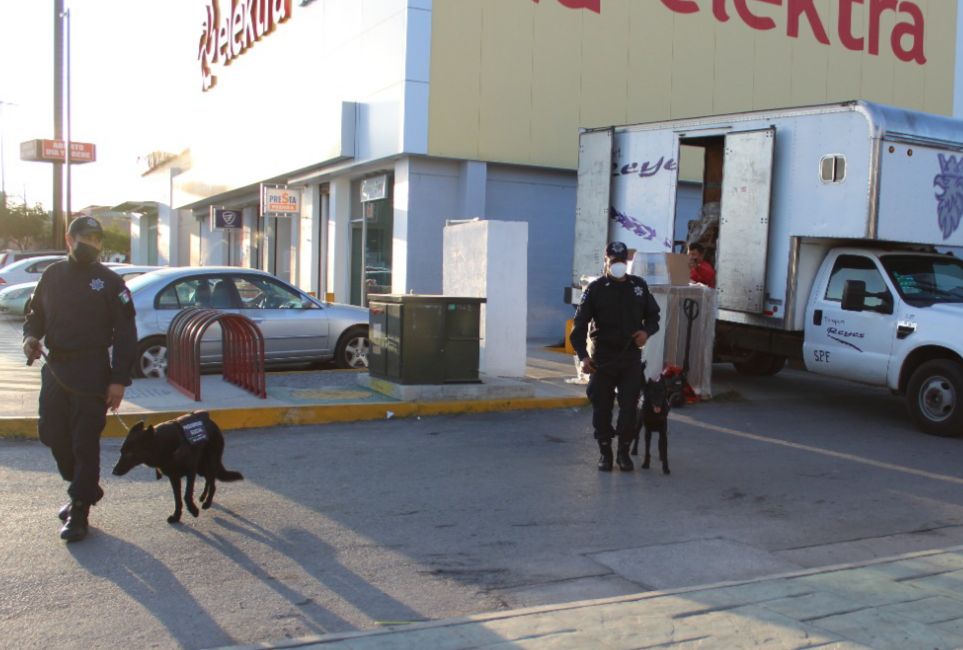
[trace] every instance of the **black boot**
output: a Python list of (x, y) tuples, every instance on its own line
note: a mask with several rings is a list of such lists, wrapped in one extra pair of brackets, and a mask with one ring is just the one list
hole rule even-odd
[(598, 440), (598, 444), (600, 452), (600, 457), (598, 463), (598, 470), (607, 472), (612, 471), (613, 465), (613, 454), (611, 442), (610, 440)]
[(70, 506), (66, 522), (60, 531), (60, 537), (69, 543), (81, 540), (85, 538), (88, 532), (88, 523), (89, 505), (81, 501), (73, 501)]
[(632, 459), (631, 461), (629, 450), (630, 452), (631, 441), (627, 441), (623, 442), (620, 438), (616, 460), (618, 466), (621, 471), (631, 471), (635, 468)]
[(71, 505), (70, 501), (60, 509), (58, 513), (58, 517), (62, 522), (66, 522), (68, 516)]

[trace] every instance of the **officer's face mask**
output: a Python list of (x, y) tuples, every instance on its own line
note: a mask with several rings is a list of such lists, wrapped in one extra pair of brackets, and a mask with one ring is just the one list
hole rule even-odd
[(612, 277), (616, 279), (620, 279), (625, 276), (627, 271), (627, 267), (626, 263), (622, 262), (616, 262), (609, 265), (609, 273)]
[(81, 241), (77, 241), (74, 246), (71, 252), (71, 256), (77, 263), (86, 265), (92, 263), (98, 259), (100, 255), (100, 250), (96, 247), (90, 244)]

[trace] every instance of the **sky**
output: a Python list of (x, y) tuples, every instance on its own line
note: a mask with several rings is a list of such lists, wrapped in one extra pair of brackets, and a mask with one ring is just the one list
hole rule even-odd
[[(111, 205), (144, 198), (132, 195), (140, 170), (137, 159), (157, 149), (177, 153), (189, 146), (191, 99), (200, 97), (200, 79), (196, 51), (204, 5), (203, 0), (63, 0), (70, 13), (71, 59), (71, 139), (97, 145), (97, 162), (72, 167), (72, 209), (78, 210), (89, 205)], [(13, 201), (52, 206), (52, 164), (19, 160), (20, 142), (53, 138), (53, 0), (0, 0), (0, 132), (2, 136), (3, 186)], [(963, 82), (955, 83), (954, 114), (963, 118)], [(963, 33), (963, 0), (958, 0), (957, 33)], [(963, 48), (957, 47), (957, 80), (963, 72)]]
[[(156, 149), (178, 152), (189, 145), (185, 136), (191, 107), (183, 102), (174, 105), (168, 98), (191, 96), (194, 89), (200, 94), (200, 75), (195, 56), (203, 9), (200, 0), (63, 0), (70, 12), (71, 110), (71, 140), (96, 144), (97, 162), (72, 166), (72, 207), (75, 211), (89, 205), (114, 205), (127, 200), (137, 200), (129, 186), (139, 175), (137, 159)], [(3, 184), (12, 201), (52, 206), (52, 164), (20, 161), (20, 143), (31, 139), (53, 139), (53, 54), (54, 0), (0, 0), (0, 103), (0, 133), (3, 137)]]

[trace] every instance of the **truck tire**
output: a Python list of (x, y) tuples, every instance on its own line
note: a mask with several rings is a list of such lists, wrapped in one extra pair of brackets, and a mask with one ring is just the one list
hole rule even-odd
[(935, 359), (922, 364), (913, 373), (907, 386), (906, 400), (909, 411), (919, 428), (929, 434), (944, 437), (954, 437), (963, 435), (963, 367), (960, 363), (947, 359)]
[(771, 376), (776, 374), (782, 370), (786, 363), (786, 357), (759, 352), (751, 352), (746, 357), (741, 360), (733, 362), (733, 365), (739, 374), (750, 376)]

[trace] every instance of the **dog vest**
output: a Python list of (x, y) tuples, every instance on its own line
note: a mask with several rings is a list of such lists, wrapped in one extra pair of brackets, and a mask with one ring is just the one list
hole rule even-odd
[(192, 445), (199, 445), (207, 442), (209, 438), (203, 417), (196, 414), (188, 414), (175, 419), (175, 421), (181, 428), (185, 439)]

